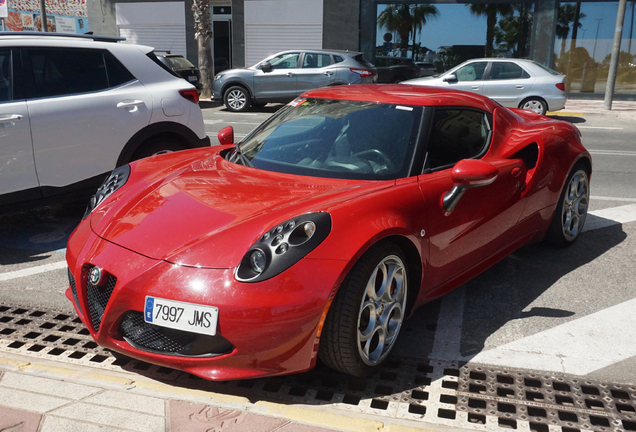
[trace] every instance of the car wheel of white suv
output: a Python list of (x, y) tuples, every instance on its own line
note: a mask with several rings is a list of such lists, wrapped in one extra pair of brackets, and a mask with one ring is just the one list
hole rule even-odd
[(170, 137), (158, 137), (156, 138), (150, 139), (145, 143), (135, 152), (131, 158), (132, 161), (152, 156), (181, 150), (185, 148), (178, 140)]

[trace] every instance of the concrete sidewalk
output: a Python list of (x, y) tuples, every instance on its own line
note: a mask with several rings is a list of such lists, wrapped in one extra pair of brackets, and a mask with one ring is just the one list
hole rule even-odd
[(586, 100), (568, 99), (564, 109), (556, 112), (549, 112), (548, 115), (559, 116), (574, 116), (583, 117), (587, 115), (596, 116), (607, 116), (619, 118), (636, 119), (636, 101), (613, 101), (611, 110), (604, 109), (604, 100)]
[(371, 420), (354, 415), (341, 415), (304, 407), (278, 404), (171, 385), (139, 375), (127, 374), (38, 359), (3, 352), (0, 356), (0, 432), (95, 432), (99, 431), (178, 432), (329, 432), (333, 431), (380, 432), (422, 432), (423, 428)]

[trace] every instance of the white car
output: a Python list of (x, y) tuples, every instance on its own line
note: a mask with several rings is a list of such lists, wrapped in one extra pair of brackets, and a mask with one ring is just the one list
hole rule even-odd
[(0, 206), (64, 195), (93, 191), (110, 171), (123, 164), (158, 153), (211, 145), (206, 135), (196, 89), (160, 63), (150, 47), (116, 42), (122, 39), (74, 35), (46, 34), (0, 33)]
[(485, 58), (469, 60), (442, 74), (431, 77), (419, 78), (402, 82), (402, 84), (422, 85), (461, 90), (476, 93), (487, 96), (506, 107), (527, 109), (543, 115), (548, 111), (557, 111), (563, 109), (567, 98), (564, 91), (565, 87), (565, 76), (531, 60), (506, 58)]

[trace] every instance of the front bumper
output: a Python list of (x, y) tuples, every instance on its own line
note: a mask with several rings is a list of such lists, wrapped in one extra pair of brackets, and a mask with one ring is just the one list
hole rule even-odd
[[(174, 265), (165, 261), (148, 258), (99, 238), (90, 229), (90, 218), (81, 223), (68, 241), (67, 256), (71, 283), (65, 294), (72, 301), (79, 316), (99, 345), (149, 363), (182, 370), (207, 379), (218, 380), (237, 379), (305, 371), (314, 367), (317, 352), (319, 324), (326, 314), (326, 306), (333, 288), (338, 284), (345, 270), (346, 262), (333, 260), (302, 260), (276, 277), (259, 283), (240, 283), (235, 280), (233, 269), (206, 269)], [(124, 337), (128, 333), (123, 327), (129, 324), (131, 315), (143, 313), (146, 295), (172, 300), (219, 307), (219, 315), (216, 339), (210, 336), (195, 339), (196, 348), (183, 355), (165, 351), (164, 345), (140, 346)], [(87, 282), (88, 270), (97, 265), (117, 280), (112, 283), (112, 294), (97, 290)], [(95, 320), (95, 295), (104, 296), (105, 300), (101, 320)], [(137, 316), (137, 324), (162, 330), (158, 326), (140, 322)], [(91, 295), (86, 288), (94, 289)]]

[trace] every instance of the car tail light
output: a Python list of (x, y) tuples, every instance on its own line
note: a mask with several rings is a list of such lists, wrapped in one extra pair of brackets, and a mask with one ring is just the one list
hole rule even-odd
[(557, 83), (556, 86), (559, 90), (564, 91), (565, 91), (565, 88), (564, 83)]
[(198, 103), (199, 101), (198, 93), (196, 89), (192, 89), (190, 90), (181, 90), (180, 89), (179, 94), (186, 99), (194, 103)]
[(366, 69), (362, 69), (350, 68), (350, 71), (358, 74), (362, 77), (371, 77), (374, 75), (373, 71), (368, 70)]

